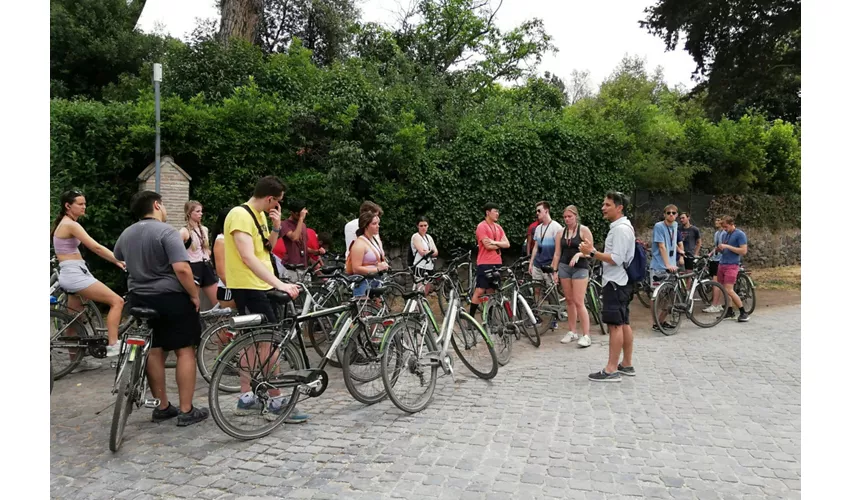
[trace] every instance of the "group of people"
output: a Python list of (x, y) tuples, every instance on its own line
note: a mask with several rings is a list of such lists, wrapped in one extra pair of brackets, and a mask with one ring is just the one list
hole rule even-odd
[[(160, 194), (149, 191), (138, 192), (131, 201), (131, 211), (138, 221), (123, 231), (112, 252), (87, 235), (78, 220), (85, 214), (86, 200), (80, 191), (68, 191), (61, 196), (59, 213), (51, 232), (60, 269), (59, 284), (69, 295), (68, 307), (77, 311), (82, 306), (77, 296), (110, 306), (106, 321), (108, 337), (107, 356), (116, 356), (122, 348), (117, 334), (124, 300), (92, 276), (79, 251), (80, 244), (128, 272), (129, 305), (156, 309), (160, 317), (151, 321), (153, 337), (147, 368), (152, 394), (162, 402), (153, 412), (152, 420), (159, 422), (176, 417), (180, 427), (207, 419), (209, 410), (192, 405), (196, 373), (194, 350), (200, 339), (200, 292), (213, 304), (236, 308), (240, 314), (262, 314), (272, 321), (279, 320), (266, 292), (275, 289), (296, 297), (303, 270), (329, 250), (330, 238), (305, 226), (308, 211), (303, 201), (290, 201), (288, 218), (281, 220), (281, 205), (286, 185), (273, 175), (258, 180), (251, 197), (243, 204), (220, 212), (211, 234), (202, 223), (203, 206), (192, 200), (184, 206), (187, 222), (179, 231), (167, 224), (167, 211)], [(592, 231), (581, 223), (578, 208), (572, 204), (563, 210), (564, 225), (552, 219), (548, 201), (536, 203), (537, 220), (528, 230), (529, 271), (533, 278), (553, 283), (556, 273), (567, 304), (568, 329), (561, 343), (577, 342), (582, 348), (591, 345), (589, 319), (584, 303), (591, 261), (602, 262), (602, 320), (609, 326), (609, 358), (603, 369), (588, 376), (592, 381), (619, 381), (621, 376), (635, 376), (632, 358), (634, 339), (629, 320), (629, 304), (632, 294), (626, 270), (635, 253), (635, 231), (625, 213), (629, 197), (613, 190), (605, 195), (601, 208), (603, 216), (610, 224), (603, 251), (596, 251)], [(361, 206), (358, 217), (345, 224), (346, 273), (372, 276), (390, 268), (380, 235), (381, 206), (366, 200)], [(651, 268), (653, 283), (664, 279), (664, 273), (676, 271), (675, 261), (688, 268), (701, 246), (700, 232), (681, 214), (682, 229), (675, 223), (679, 211), (672, 205), (665, 208), (665, 218), (654, 227)], [(488, 270), (502, 266), (502, 251), (511, 246), (504, 230), (499, 224), (499, 206), (489, 202), (475, 231), (478, 248), (475, 288), (469, 311), (474, 317), (485, 293), (493, 292)], [(711, 268), (741, 312), (738, 321), (748, 321), (733, 287), (741, 255), (746, 255), (746, 237), (730, 217), (717, 220)], [(409, 243), (415, 272), (418, 276), (433, 270), (438, 251), (426, 217), (421, 217)], [(170, 403), (165, 390), (165, 351), (176, 352), (179, 408)], [(245, 379), (235, 412), (246, 415), (261, 409)], [(285, 396), (274, 393), (266, 418), (275, 418), (286, 402)], [(356, 285), (353, 296), (363, 296), (378, 278), (371, 278)], [(294, 409), (286, 423), (306, 422), (309, 416)]]

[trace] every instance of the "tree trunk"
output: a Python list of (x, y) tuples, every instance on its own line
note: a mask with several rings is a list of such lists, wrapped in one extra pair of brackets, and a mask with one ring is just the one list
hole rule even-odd
[(232, 38), (239, 38), (255, 44), (258, 39), (260, 26), (264, 8), (262, 0), (222, 0), (221, 7), (221, 18), (220, 37), (225, 43)]

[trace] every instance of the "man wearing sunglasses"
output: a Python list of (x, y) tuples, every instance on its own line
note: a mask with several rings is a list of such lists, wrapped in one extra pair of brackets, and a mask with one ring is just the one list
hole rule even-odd
[[(676, 264), (677, 260), (677, 254), (684, 254), (682, 244), (678, 237), (678, 226), (677, 221), (678, 210), (676, 206), (671, 204), (664, 207), (664, 219), (656, 223), (653, 230), (652, 257), (650, 264), (651, 284), (653, 291), (667, 278), (668, 273), (676, 273), (678, 269)], [(666, 312), (662, 311), (658, 318), (663, 325), (666, 319)], [(684, 265), (683, 257), (679, 257), (679, 265)], [(653, 330), (659, 331), (658, 325), (653, 325)]]
[[(556, 237), (564, 228), (559, 223), (552, 220), (550, 213), (550, 204), (546, 201), (541, 201), (536, 204), (536, 211), (539, 223), (534, 232), (529, 271), (533, 280), (545, 282), (546, 286), (550, 286), (554, 280), (553, 274), (545, 273), (541, 269), (545, 266), (551, 266), (555, 251)], [(554, 330), (558, 328), (557, 316), (552, 322), (551, 328)], [(540, 288), (536, 288), (535, 293), (535, 301), (539, 300)]]

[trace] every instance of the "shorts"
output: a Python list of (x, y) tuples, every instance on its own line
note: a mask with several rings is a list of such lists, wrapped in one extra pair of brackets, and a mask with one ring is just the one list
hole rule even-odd
[(543, 272), (542, 268), (536, 266), (532, 266), (532, 280), (540, 281), (544, 281), (549, 286), (553, 281), (552, 274), (547, 273)]
[[(494, 283), (491, 283), (491, 280), (487, 277), (485, 273), (489, 270), (493, 269), (497, 269), (502, 266), (499, 264), (479, 264), (476, 269), (476, 288), (483, 289), (490, 289), (494, 288)], [(495, 283), (496, 286), (499, 283)]]
[(194, 277), (201, 288), (205, 288), (209, 286), (216, 285), (218, 281), (218, 279), (211, 265), (208, 261), (204, 261), (200, 262), (190, 262), (190, 266)]
[(266, 318), (266, 322), (277, 323), (278, 319), (275, 309), (266, 294), (269, 290), (237, 289), (229, 289), (236, 304), (237, 310), (240, 315), (255, 314), (261, 314)]
[(602, 294), (602, 305), (601, 318), (604, 323), (610, 326), (615, 326), (628, 325), (630, 316), (629, 305), (632, 294), (632, 285), (629, 284), (620, 286), (613, 282), (609, 282), (603, 287)]
[(568, 279), (572, 280), (589, 279), (589, 270), (586, 268), (574, 266), (570, 266), (564, 263), (560, 263), (558, 267), (558, 275), (560, 279)]
[(694, 257), (690, 257), (686, 256), (684, 258), (684, 266), (685, 270), (693, 270), (694, 268), (695, 261)]
[(231, 290), (225, 287), (219, 285), (217, 291), (217, 300), (222, 301), (233, 301)]
[(304, 283), (309, 281), (305, 280), (306, 272), (305, 270), (293, 270), (287, 269), (283, 266), (283, 277), (287, 282), (295, 284), (296, 283)]
[(657, 289), (662, 283), (666, 281), (670, 274), (667, 270), (660, 270), (650, 269), (650, 275), (651, 291)]
[(75, 294), (98, 282), (89, 271), (85, 261), (81, 260), (64, 261), (59, 263), (59, 273), (58, 282), (60, 287), (68, 293)]
[(724, 285), (729, 284), (733, 284), (736, 282), (739, 271), (739, 264), (720, 264), (718, 267), (717, 280), (720, 284)]
[(378, 288), (382, 286), (382, 281), (378, 279), (363, 279), (360, 283), (356, 285), (352, 292), (354, 297), (361, 297), (367, 294), (368, 290), (374, 288)]
[(719, 261), (710, 261), (709, 264), (709, 272), (710, 276), (715, 277), (717, 276)]
[(159, 314), (159, 317), (148, 322), (152, 328), (152, 338), (151, 347), (158, 348), (168, 351), (189, 347), (196, 347), (199, 343), (201, 335), (201, 323), (199, 314), (191, 300), (188, 294), (180, 292), (171, 292), (154, 295), (143, 295), (130, 294), (129, 301), (131, 307), (144, 307), (156, 310)]
[(426, 269), (421, 267), (417, 267), (413, 269), (414, 273), (414, 276), (419, 278), (431, 276), (429, 275), (433, 274), (433, 270)]

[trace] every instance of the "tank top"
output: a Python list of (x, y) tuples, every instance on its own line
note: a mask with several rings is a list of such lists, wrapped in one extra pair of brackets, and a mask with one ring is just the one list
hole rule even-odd
[(367, 242), (368, 246), (367, 250), (364, 254), (362, 264), (363, 266), (370, 265), (376, 265), (380, 256), (380, 261), (383, 261), (383, 253), (379, 245), (376, 246), (374, 242), (363, 236), (360, 236)]
[(187, 251), (191, 263), (206, 261), (206, 256), (203, 249), (203, 244), (202, 235), (205, 236), (203, 229), (193, 228), (186, 227), (188, 228), (190, 237), (191, 244)]
[(60, 238), (54, 235), (53, 238), (53, 244), (56, 255), (61, 255), (74, 254), (79, 252), (78, 248), (81, 242), (76, 237), (66, 238)]
[[(562, 242), (562, 250), (560, 260), (560, 262), (568, 266), (575, 255), (579, 253), (579, 246), (581, 242), (581, 225), (578, 225), (576, 233), (572, 238), (568, 239), (568, 234), (569, 230), (566, 226), (564, 229)], [(588, 267), (587, 259), (579, 258), (574, 267), (580, 269), (587, 269)]]

